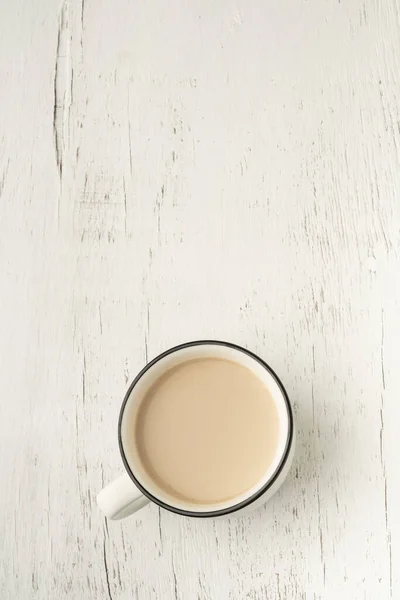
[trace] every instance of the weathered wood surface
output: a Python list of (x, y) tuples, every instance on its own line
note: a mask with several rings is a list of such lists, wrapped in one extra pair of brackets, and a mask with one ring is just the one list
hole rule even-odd
[[(400, 599), (399, 360), (400, 312), (400, 103), (400, 6), (398, 0), (206, 2), (74, 1), (22, 0), (0, 4), (0, 335), (0, 378), (2, 385), (0, 435), (0, 597), (7, 599), (146, 600), (378, 600)], [(128, 383), (146, 360), (173, 344), (198, 337), (216, 337), (240, 343), (263, 355), (281, 375), (293, 400), (297, 419), (298, 451), (290, 477), (278, 495), (262, 509), (241, 520), (196, 522), (148, 507), (135, 519), (106, 524), (93, 502), (99, 488), (121, 471), (116, 435), (117, 411)]]

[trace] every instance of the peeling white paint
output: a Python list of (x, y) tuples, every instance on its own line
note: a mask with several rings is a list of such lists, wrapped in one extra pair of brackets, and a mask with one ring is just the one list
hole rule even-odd
[[(0, 379), (2, 386), (0, 433), (0, 595), (2, 599), (151, 600), (360, 600), (400, 598), (400, 490), (398, 465), (400, 292), (400, 230), (399, 3), (368, 0), (193, 3), (84, 2), (38, 3), (25, 1), (0, 6), (0, 274)], [(173, 344), (198, 337), (225, 338), (249, 347), (269, 361), (281, 376), (295, 405), (299, 450), (288, 482), (265, 508), (241, 520), (196, 522), (149, 507), (127, 522), (106, 523), (93, 502), (98, 489), (122, 470), (115, 436), (119, 407), (128, 384), (146, 361)]]

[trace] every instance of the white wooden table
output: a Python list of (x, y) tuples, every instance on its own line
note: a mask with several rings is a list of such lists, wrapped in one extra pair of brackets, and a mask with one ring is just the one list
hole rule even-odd
[[(385, 600), (400, 598), (399, 338), (400, 332), (400, 5), (399, 0), (170, 1), (107, 0), (3, 1), (0, 5), (0, 368), (1, 394), (0, 449), (0, 596), (2, 600), (154, 600)], [(206, 337), (226, 339), (246, 346), (263, 356), (281, 375), (293, 402), (297, 419), (298, 451), (289, 480), (268, 505), (245, 519), (212, 522), (183, 519), (152, 506), (124, 522), (106, 523), (94, 503), (100, 486), (121, 472), (116, 430), (119, 407), (128, 383), (147, 360), (177, 342)]]

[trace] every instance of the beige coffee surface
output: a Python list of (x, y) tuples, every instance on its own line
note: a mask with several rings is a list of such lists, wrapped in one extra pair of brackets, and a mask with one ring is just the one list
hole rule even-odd
[(218, 503), (234, 498), (258, 483), (272, 462), (277, 448), (279, 432), (279, 416), (271, 394), (262, 381), (249, 370), (231, 361), (210, 358), (187, 361), (165, 373), (150, 389), (143, 401), (136, 420), (135, 438), (140, 459), (145, 470), (158, 485), (171, 495), (181, 500), (197, 503)]

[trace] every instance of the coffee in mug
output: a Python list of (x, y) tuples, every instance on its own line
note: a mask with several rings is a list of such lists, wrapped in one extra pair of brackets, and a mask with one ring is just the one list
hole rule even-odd
[(150, 500), (174, 512), (190, 516), (221, 516), (242, 511), (265, 501), (280, 485), (289, 468), (293, 452), (293, 422), (290, 404), (282, 384), (269, 366), (247, 350), (226, 342), (200, 341), (181, 345), (161, 355), (144, 368), (129, 389), (122, 406), (119, 423), (119, 440), (121, 453), (128, 475), (124, 475), (101, 491), (97, 500), (108, 518), (121, 518), (139, 509)]
[(136, 417), (131, 424), (131, 435), (127, 434), (125, 441), (126, 455), (130, 454), (130, 446), (135, 445), (143, 468), (164, 492), (176, 499), (195, 504), (215, 504), (230, 500), (247, 491), (258, 482), (271, 463), (276, 452), (279, 435), (279, 417), (275, 403), (266, 385), (249, 369), (235, 362), (217, 358), (200, 358), (184, 362), (170, 369), (153, 384), (145, 396)]

